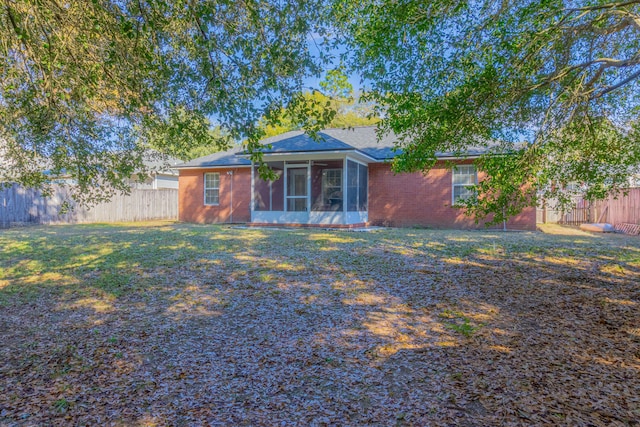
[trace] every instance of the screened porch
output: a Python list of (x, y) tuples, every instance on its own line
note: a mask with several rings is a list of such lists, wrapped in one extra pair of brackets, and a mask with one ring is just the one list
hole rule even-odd
[(260, 178), (255, 167), (252, 173), (252, 204), (251, 217), (253, 223), (278, 224), (296, 224), (341, 225), (362, 224), (367, 222), (368, 169), (365, 163), (343, 156), (344, 157), (312, 160), (283, 160), (266, 162), (279, 179), (272, 181), (266, 181)]

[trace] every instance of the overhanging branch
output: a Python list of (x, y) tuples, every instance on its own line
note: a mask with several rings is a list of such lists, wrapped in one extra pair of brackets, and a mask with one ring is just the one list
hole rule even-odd
[(593, 96), (589, 98), (589, 102), (590, 101), (600, 98), (605, 95), (631, 82), (631, 81), (640, 77), (640, 70), (639, 70), (614, 85), (607, 87)]

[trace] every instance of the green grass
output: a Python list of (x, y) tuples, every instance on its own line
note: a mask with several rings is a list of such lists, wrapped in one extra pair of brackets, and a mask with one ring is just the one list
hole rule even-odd
[[(343, 271), (353, 273), (370, 271), (372, 261), (377, 269), (397, 269), (394, 258), (401, 256), (401, 261), (413, 260), (463, 262), (475, 259), (513, 259), (531, 262), (536, 259), (577, 260), (614, 264), (620, 270), (637, 263), (639, 258), (637, 239), (621, 236), (584, 235), (572, 236), (535, 233), (504, 233), (484, 231), (467, 232), (434, 230), (392, 229), (374, 233), (353, 233), (341, 231), (237, 229), (226, 226), (207, 226), (165, 223), (142, 224), (57, 226), (13, 229), (0, 231), (0, 305), (15, 297), (24, 302), (45, 295), (97, 294), (117, 298), (160, 287), (170, 279), (170, 271), (186, 265), (200, 265), (203, 269), (215, 264), (237, 269), (235, 275), (251, 275), (257, 282), (270, 283), (276, 281), (279, 273), (294, 271), (313, 271), (329, 265), (334, 272)], [(258, 258), (258, 266), (250, 261)]]

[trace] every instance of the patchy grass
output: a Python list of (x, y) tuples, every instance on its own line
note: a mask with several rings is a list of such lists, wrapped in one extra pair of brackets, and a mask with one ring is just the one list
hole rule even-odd
[(139, 425), (513, 425), (634, 425), (640, 417), (640, 240), (636, 237), (587, 234), (573, 228), (545, 227), (545, 233), (503, 233), (491, 231), (383, 230), (372, 234), (341, 231), (241, 229), (157, 222), (142, 224), (60, 226), (0, 230), (0, 425), (92, 424)]

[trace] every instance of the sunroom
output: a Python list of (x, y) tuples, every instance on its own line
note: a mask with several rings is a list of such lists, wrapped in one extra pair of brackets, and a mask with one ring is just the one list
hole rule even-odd
[(354, 226), (364, 225), (368, 220), (368, 164), (372, 159), (366, 155), (355, 150), (350, 152), (336, 151), (330, 154), (325, 151), (318, 153), (279, 153), (265, 154), (264, 159), (279, 179), (273, 181), (263, 180), (259, 175), (255, 166), (252, 168), (251, 203), (251, 222), (255, 224)]

